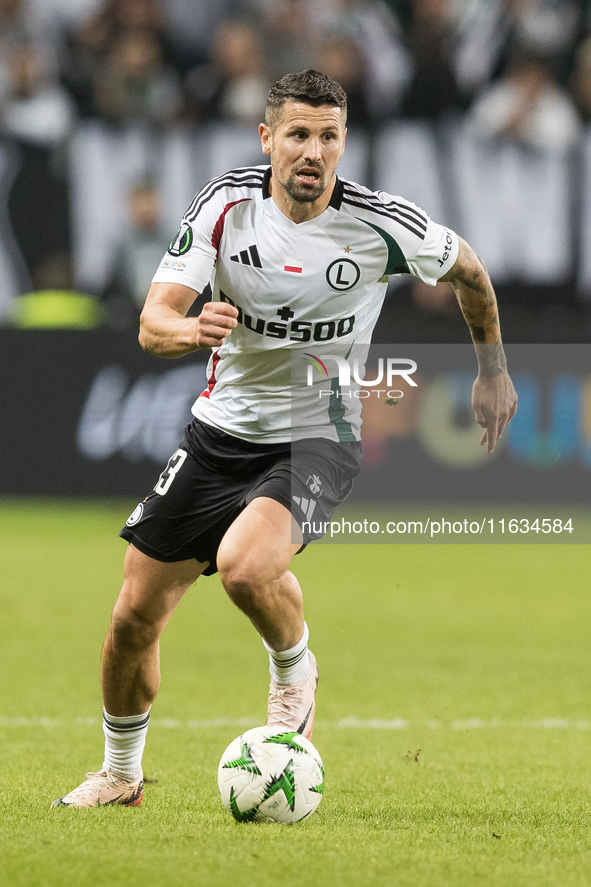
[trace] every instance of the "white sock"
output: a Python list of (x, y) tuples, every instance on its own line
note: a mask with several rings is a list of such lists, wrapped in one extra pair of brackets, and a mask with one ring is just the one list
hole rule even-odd
[(304, 633), (298, 644), (287, 650), (279, 652), (275, 651), (263, 640), (264, 645), (269, 654), (269, 668), (272, 679), (280, 685), (288, 685), (301, 680), (308, 676), (311, 671), (310, 661), (308, 655), (308, 648), (309, 630), (304, 622)]
[(118, 717), (110, 715), (103, 709), (103, 730), (105, 738), (105, 755), (103, 767), (109, 767), (115, 774), (136, 780), (142, 772), (141, 761), (145, 745), (150, 716), (150, 708), (146, 713), (134, 716)]

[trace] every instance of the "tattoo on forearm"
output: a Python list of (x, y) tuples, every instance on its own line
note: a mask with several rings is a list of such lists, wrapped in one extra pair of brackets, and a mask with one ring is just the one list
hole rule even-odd
[(454, 288), (461, 309), (475, 342), (489, 342), (500, 341), (500, 331), (496, 301), (490, 284), (486, 285), (481, 279), (478, 286), (471, 286), (459, 281), (454, 282)]
[(477, 257), (465, 243), (460, 259), (458, 276), (451, 282), (461, 309), (475, 342), (491, 342), (500, 341), (500, 332), (495, 294), (484, 262)]
[(479, 366), (479, 372), (486, 377), (495, 376), (507, 371), (507, 366), (506, 359), (503, 347), (501, 343), (484, 344), (475, 344), (475, 348)]
[(477, 353), (480, 371), (484, 375), (496, 375), (506, 371), (506, 362), (501, 340), (500, 328), (495, 294), (484, 261), (473, 252), (468, 245), (463, 242), (457, 270), (457, 277), (451, 282), (464, 317), (470, 330)]

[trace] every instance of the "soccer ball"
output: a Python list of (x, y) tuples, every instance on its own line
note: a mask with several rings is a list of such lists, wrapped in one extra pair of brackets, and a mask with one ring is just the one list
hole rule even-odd
[(218, 770), (218, 783), (223, 804), (238, 822), (274, 822), (289, 824), (304, 820), (316, 809), (322, 799), (324, 784), (324, 772), (321, 758), (313, 744), (298, 733), (271, 726), (252, 728), (235, 739), (227, 748), (221, 758)]

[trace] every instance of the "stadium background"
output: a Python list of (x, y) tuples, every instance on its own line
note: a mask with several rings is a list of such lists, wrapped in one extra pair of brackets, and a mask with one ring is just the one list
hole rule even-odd
[[(403, 410), (366, 409), (366, 473), (357, 494), (370, 499), (473, 499), (475, 486), (497, 500), (581, 501), (590, 470), (591, 376), (587, 347), (591, 326), (591, 4), (572, 0), (335, 0), (318, 5), (306, 0), (170, 0), (86, 0), (80, 3), (45, 0), (2, 0), (0, 7), (0, 301), (2, 447), (0, 494), (142, 495), (175, 445), (204, 377), (203, 354), (169, 367), (141, 353), (136, 340), (137, 319), (151, 276), (192, 195), (213, 176), (235, 166), (262, 162), (256, 130), (270, 83), (285, 72), (314, 66), (340, 79), (349, 94), (349, 137), (340, 172), (344, 177), (412, 199), (436, 219), (457, 230), (485, 257), (498, 294), (505, 343), (532, 347), (515, 350), (523, 404), (506, 447), (488, 464), (474, 459), (476, 426), (466, 449), (467, 367), (442, 350), (421, 392), (438, 391), (445, 404), (446, 440), (434, 448), (421, 437), (428, 397), (418, 397)], [(409, 345), (466, 343), (468, 334), (448, 284), (430, 289), (414, 279), (393, 278), (375, 339), (410, 358)], [(412, 458), (417, 464), (406, 485), (380, 467)]]
[[(363, 498), (473, 499), (475, 484), (496, 500), (581, 500), (590, 475), (591, 373), (587, 345), (591, 328), (591, 4), (569, 0), (339, 0), (318, 4), (305, 0), (170, 0), (84, 0), (2, 0), (0, 7), (0, 279), (1, 405), (3, 421), (0, 494), (141, 495), (173, 448), (204, 378), (203, 354), (169, 367), (141, 353), (136, 340), (137, 318), (150, 278), (192, 195), (213, 176), (235, 166), (262, 162), (256, 130), (270, 83), (285, 72), (314, 66), (340, 79), (350, 99), (348, 145), (341, 167), (342, 176), (412, 199), (434, 217), (458, 231), (485, 257), (498, 293), (504, 338), (515, 350), (523, 403), (506, 448), (486, 464), (475, 458), (477, 427), (466, 449), (467, 368), (442, 350), (423, 391), (438, 390), (445, 404), (446, 440), (433, 448), (421, 436), (427, 396), (397, 411), (366, 409), (366, 474), (361, 487)], [(468, 334), (448, 284), (430, 289), (414, 279), (393, 278), (375, 339), (410, 357), (409, 345), (466, 343)], [(380, 468), (412, 457), (418, 465), (406, 484)]]
[[(438, 497), (442, 516), (474, 514), (514, 516), (508, 504), (527, 502), (542, 518), (586, 501), (591, 461), (590, 270), (590, 4), (568, 0), (324, 0), (208, 0), (0, 0), (0, 671), (2, 679), (0, 831), (3, 882), (12, 887), (65, 884), (168, 887), (246, 885), (405, 887), (582, 887), (591, 883), (589, 720), (589, 545), (311, 546), (296, 563), (322, 673), (315, 741), (326, 765), (328, 791), (315, 819), (293, 830), (234, 827), (219, 802), (215, 773), (221, 751), (240, 730), (263, 721), (268, 679), (264, 651), (247, 621), (230, 605), (216, 577), (199, 581), (162, 637), (163, 677), (144, 761), (149, 781), (141, 810), (49, 811), (48, 804), (100, 763), (102, 750), (97, 659), (120, 578), (124, 547), (116, 532), (175, 445), (204, 372), (203, 354), (172, 363), (143, 355), (136, 341), (140, 297), (192, 194), (211, 174), (260, 159), (254, 133), (268, 85), (283, 72), (316, 65), (343, 80), (351, 98), (350, 137), (342, 175), (404, 194), (464, 235), (487, 258), (498, 293), (509, 360), (520, 392), (520, 410), (504, 445), (492, 460), (481, 452), (467, 400), (475, 356), (448, 287), (428, 291), (412, 280), (394, 279), (377, 332), (378, 354), (417, 359), (421, 393), (390, 409), (375, 398), (366, 407), (367, 492), (379, 503), (399, 501), (403, 481), (410, 508)], [(515, 53), (534, 65), (520, 68), (519, 108), (512, 105)], [(531, 116), (541, 89), (545, 114)]]

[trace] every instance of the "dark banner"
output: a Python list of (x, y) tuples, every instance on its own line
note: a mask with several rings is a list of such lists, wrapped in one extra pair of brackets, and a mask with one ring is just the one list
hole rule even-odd
[(177, 447), (186, 424), (191, 420), (190, 406), (206, 383), (206, 352), (178, 361), (159, 360), (143, 353), (134, 335), (97, 331), (4, 331), (0, 331), (2, 374), (0, 390), (2, 425), (0, 457), (0, 492), (16, 494), (61, 494), (71, 496), (145, 496), (154, 485), (163, 464)]
[[(383, 345), (372, 347), (363, 379), (372, 381), (355, 394), (363, 401), (364, 466), (353, 495), (358, 501), (408, 502), (588, 503), (591, 486), (591, 345), (509, 346), (506, 350), (519, 397), (519, 410), (496, 453), (491, 456), (478, 444), (480, 433), (470, 409), (470, 392), (477, 366), (472, 346), (416, 345)], [(143, 497), (153, 486), (191, 418), (190, 405), (206, 385), (206, 352), (176, 361), (159, 360), (143, 354), (134, 335), (96, 332), (2, 330), (0, 334), (2, 353), (0, 395), (2, 423), (0, 458), (0, 494)], [(416, 364), (411, 384), (399, 374), (388, 384), (387, 367), (390, 359)], [(380, 357), (383, 362), (383, 382), (379, 381)]]

